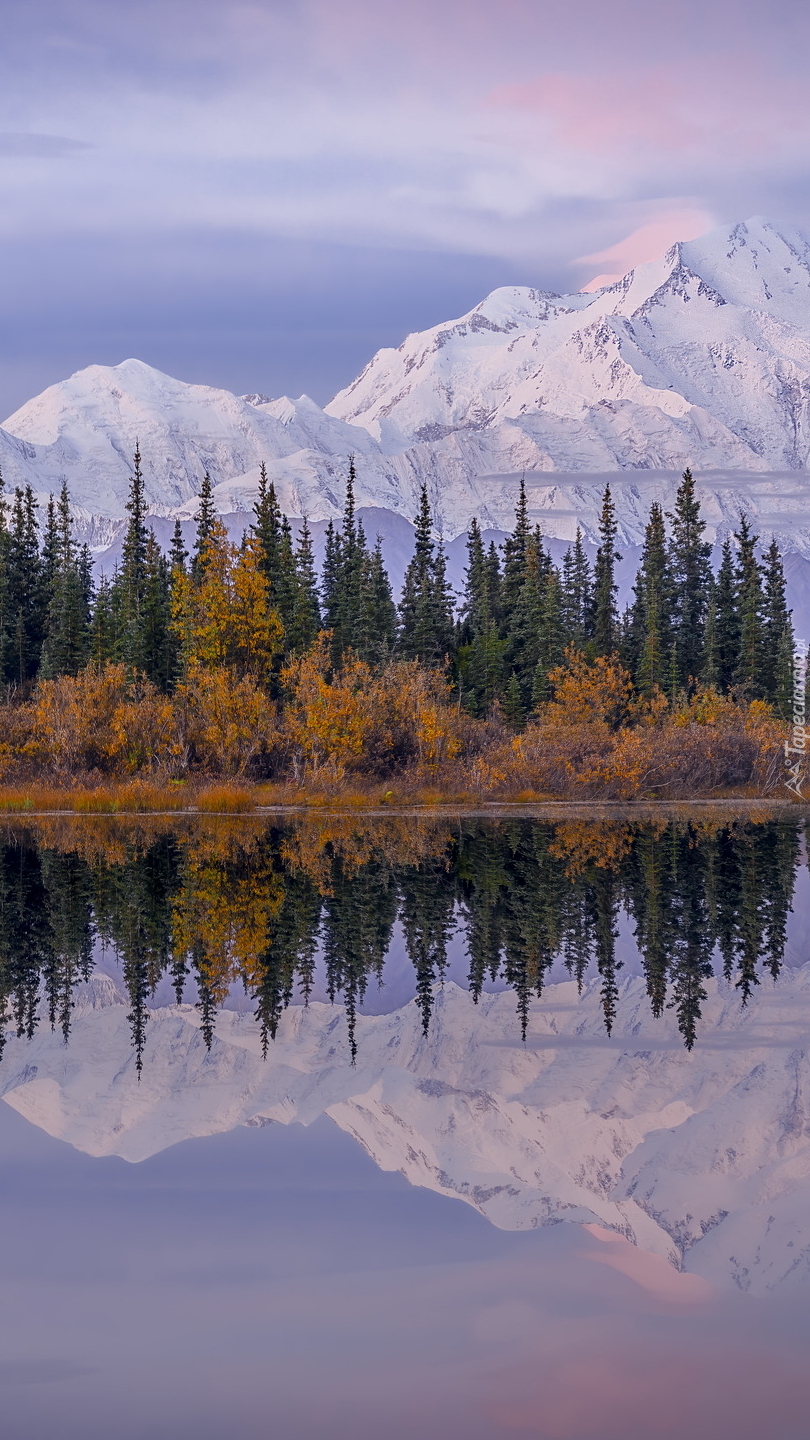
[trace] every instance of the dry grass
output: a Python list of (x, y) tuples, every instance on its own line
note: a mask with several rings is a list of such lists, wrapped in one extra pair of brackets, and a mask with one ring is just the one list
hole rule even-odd
[(63, 812), (83, 814), (153, 813), (184, 810), (190, 803), (183, 787), (176, 787), (169, 783), (155, 783), (137, 780), (129, 780), (118, 784), (90, 785), (75, 784), (59, 786), (33, 782), (26, 785), (0, 786), (0, 812), (14, 813), (25, 812)]
[(220, 814), (239, 814), (253, 811), (256, 807), (256, 797), (254, 788), (221, 783), (198, 792), (196, 799), (197, 808), (201, 813)]

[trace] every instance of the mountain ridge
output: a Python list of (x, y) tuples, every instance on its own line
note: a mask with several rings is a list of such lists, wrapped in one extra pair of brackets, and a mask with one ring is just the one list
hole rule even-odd
[(810, 461), (810, 242), (796, 230), (756, 218), (671, 247), (665, 254), (597, 291), (560, 295), (530, 287), (500, 287), (460, 318), (441, 323), (373, 356), (361, 374), (323, 409), (307, 396), (270, 399), (259, 391), (241, 397), (210, 386), (185, 384), (133, 358), (113, 367), (89, 366), (21, 406), (0, 428), (0, 463), (9, 485), (29, 483), (41, 498), (68, 481), (81, 536), (101, 551), (122, 525), (134, 444), (141, 442), (149, 507), (155, 515), (191, 517), (203, 474), (210, 472), (222, 513), (248, 513), (256, 496), (259, 465), (264, 460), (286, 513), (326, 521), (342, 511), (349, 455), (357, 457), (358, 503), (414, 519), (421, 485), (426, 484), (438, 527), (448, 538), (463, 532), (474, 515), (484, 527), (510, 528), (518, 477), (525, 471), (545, 533), (571, 540), (578, 521), (593, 540), (594, 476), (615, 475), (625, 542), (638, 543), (643, 525), (641, 496), (657, 479), (666, 504), (675, 488), (672, 478), (691, 463), (708, 503), (712, 538), (734, 528), (743, 491), (755, 524), (768, 525), (788, 547), (810, 556), (807, 474)]

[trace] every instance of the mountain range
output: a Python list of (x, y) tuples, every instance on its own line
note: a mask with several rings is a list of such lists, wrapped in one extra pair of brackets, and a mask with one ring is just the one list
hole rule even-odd
[(519, 475), (525, 471), (532, 510), (546, 534), (570, 540), (578, 523), (594, 539), (599, 493), (610, 475), (625, 543), (638, 544), (652, 498), (669, 503), (682, 468), (690, 463), (698, 474), (712, 535), (732, 529), (744, 507), (766, 539), (775, 532), (788, 549), (810, 557), (810, 243), (799, 231), (753, 218), (681, 244), (597, 292), (558, 295), (520, 286), (497, 289), (466, 315), (380, 351), (356, 380), (322, 409), (312, 399), (246, 395), (184, 383), (131, 358), (113, 367), (90, 366), (23, 405), (0, 427), (0, 463), (8, 486), (28, 483), (42, 496), (68, 481), (81, 534), (102, 551), (120, 531), (135, 444), (141, 444), (149, 505), (156, 516), (191, 518), (202, 475), (210, 471), (221, 512), (238, 516), (252, 507), (260, 462), (265, 461), (286, 512), (318, 521), (341, 512), (349, 455), (356, 455), (359, 505), (411, 520), (422, 482), (428, 486), (437, 526), (451, 540), (476, 514), (484, 527), (509, 528)]

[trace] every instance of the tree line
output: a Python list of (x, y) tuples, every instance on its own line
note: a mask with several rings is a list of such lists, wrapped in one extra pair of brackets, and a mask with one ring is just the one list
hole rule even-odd
[(448, 943), (461, 921), (466, 941), (468, 990), (476, 1003), (486, 987), (505, 985), (514, 992), (519, 1030), (525, 1039), (533, 999), (541, 996), (554, 964), (582, 988), (594, 974), (607, 1033), (616, 1021), (622, 965), (615, 949), (621, 912), (632, 924), (652, 1014), (658, 1018), (671, 1009), (686, 1048), (695, 1044), (710, 976), (720, 972), (746, 1002), (765, 972), (775, 980), (781, 968), (804, 827), (799, 822), (702, 824), (544, 823), (528, 820), (487, 823), (467, 817), (450, 835), (440, 821), (341, 822), (295, 827), (268, 825), (132, 833), (100, 830), (55, 832), (45, 821), (4, 834), (0, 848), (0, 1054), (6, 1031), (30, 1038), (43, 1017), (68, 1040), (77, 986), (92, 976), (96, 942), (119, 956), (137, 1067), (142, 1065), (152, 997), (161, 980), (169, 978), (177, 1001), (197, 1004), (204, 1042), (212, 1044), (218, 1009), (235, 983), (251, 994), (265, 1054), (290, 1003), (307, 1003), (315, 987), (345, 1007), (350, 1058), (357, 1052), (357, 1016), (369, 983), (381, 983), (396, 921), (401, 925), (423, 1031), (428, 1034), (437, 991), (448, 970)]
[(630, 603), (621, 614), (617, 602), (618, 526), (609, 485), (603, 495), (595, 560), (590, 562), (580, 529), (559, 565), (552, 560), (539, 528), (530, 524), (525, 485), (521, 482), (514, 529), (501, 545), (485, 544), (477, 521), (469, 527), (464, 591), (458, 602), (449, 585), (443, 545), (437, 541), (426, 488), (422, 488), (410, 563), (396, 604), (378, 540), (370, 545), (355, 509), (355, 463), (350, 461), (343, 516), (327, 526), (322, 574), (317, 576), (311, 529), (304, 519), (295, 538), (263, 465), (251, 522), (238, 546), (231, 544), (217, 512), (209, 475), (202, 480), (192, 552), (187, 553), (178, 519), (168, 554), (163, 553), (148, 523), (141, 455), (135, 451), (120, 564), (113, 575), (94, 583), (91, 552), (74, 540), (68, 487), (49, 501), (41, 524), (32, 488), (16, 489), (9, 505), (0, 502), (0, 679), (24, 695), (38, 681), (117, 662), (169, 694), (195, 668), (227, 668), (253, 679), (282, 701), (284, 668), (328, 634), (328, 659), (335, 670), (351, 657), (379, 670), (392, 659), (417, 661), (426, 669), (446, 670), (466, 710), (481, 718), (496, 711), (518, 728), (553, 696), (553, 675), (571, 654), (619, 659), (639, 697), (676, 699), (703, 687), (767, 702), (785, 718), (791, 711), (793, 638), (781, 550), (774, 539), (763, 553), (744, 513), (735, 534), (724, 539), (718, 572), (714, 574), (693, 475), (686, 469), (670, 515), (656, 501), (650, 511)]

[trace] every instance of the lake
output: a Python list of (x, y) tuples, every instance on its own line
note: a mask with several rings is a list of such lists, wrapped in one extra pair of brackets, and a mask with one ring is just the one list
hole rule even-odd
[(370, 1440), (446, 1435), (482, 1440), (521, 1435), (578, 1440), (652, 1440), (663, 1437), (799, 1440), (810, 1429), (810, 943), (810, 886), (803, 815), (707, 805), (695, 810), (474, 815), (187, 817), (23, 817), (0, 830), (0, 988), (3, 998), (0, 1367), (5, 1440), (219, 1439)]

